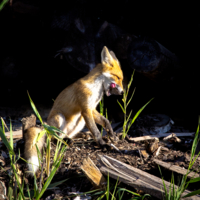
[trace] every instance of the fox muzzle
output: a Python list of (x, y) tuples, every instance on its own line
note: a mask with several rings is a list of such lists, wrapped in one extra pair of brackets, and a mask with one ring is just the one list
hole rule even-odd
[(110, 88), (110, 93), (114, 95), (121, 95), (125, 92), (121, 89), (121, 87), (116, 84), (116, 85), (114, 88)]

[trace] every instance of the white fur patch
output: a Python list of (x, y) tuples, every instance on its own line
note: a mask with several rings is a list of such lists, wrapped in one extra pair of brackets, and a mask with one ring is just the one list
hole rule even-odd
[(37, 156), (32, 156), (28, 161), (28, 170), (30, 174), (35, 174), (39, 167), (39, 161)]
[(103, 86), (104, 78), (103, 76), (99, 76), (93, 83), (88, 83), (85, 85), (92, 93), (92, 95), (88, 98), (87, 102), (89, 106), (89, 107), (94, 108), (96, 108), (97, 105), (101, 99), (103, 95)]
[(104, 72), (103, 75), (108, 78), (112, 77), (111, 76), (111, 74), (106, 72)]
[(67, 133), (68, 136), (70, 132), (73, 131), (74, 128), (76, 127), (79, 120), (81, 116), (81, 113), (77, 113), (76, 115), (73, 115), (73, 117), (70, 121), (66, 121), (66, 125), (64, 129), (63, 130), (64, 133)]
[(58, 115), (60, 115), (59, 118), (59, 126), (60, 130), (62, 130), (63, 131), (66, 125), (66, 121), (64, 115), (60, 114)]
[(82, 130), (84, 128), (85, 124), (85, 120), (82, 118), (80, 118), (79, 121), (77, 121), (76, 125), (75, 123), (73, 129), (71, 129), (71, 131), (68, 135), (68, 137), (73, 138), (75, 135), (76, 137), (76, 134)]

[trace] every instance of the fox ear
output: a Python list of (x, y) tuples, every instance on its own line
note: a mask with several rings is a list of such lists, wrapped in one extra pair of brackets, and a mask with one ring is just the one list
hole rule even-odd
[(113, 58), (113, 55), (114, 53), (113, 52), (109, 52), (109, 51), (106, 46), (104, 46), (102, 51), (101, 54), (101, 60), (102, 64), (107, 64), (111, 66), (112, 66), (113, 61), (115, 58), (115, 54)]

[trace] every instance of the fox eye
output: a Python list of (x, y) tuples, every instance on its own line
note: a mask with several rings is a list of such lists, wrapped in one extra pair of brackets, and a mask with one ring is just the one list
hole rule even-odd
[(118, 78), (119, 81), (121, 79), (117, 76), (115, 76)]
[(117, 75), (113, 74), (111, 75), (115, 76), (119, 81), (120, 79)]

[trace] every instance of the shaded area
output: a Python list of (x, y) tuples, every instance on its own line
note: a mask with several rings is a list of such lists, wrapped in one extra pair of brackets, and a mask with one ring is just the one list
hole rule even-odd
[[(91, 62), (91, 68), (100, 60), (100, 51), (102, 46), (105, 45), (114, 50), (122, 65), (122, 67), (127, 81), (133, 69), (127, 61), (127, 57), (126, 52), (130, 44), (134, 44), (135, 36), (141, 38), (147, 36), (156, 41), (179, 58), (181, 68), (177, 71), (171, 69), (167, 75), (170, 81), (171, 73), (176, 75), (173, 82), (156, 83), (139, 73), (135, 73), (134, 83), (137, 88), (132, 107), (136, 111), (152, 97), (156, 97), (149, 107), (144, 111), (148, 113), (158, 112), (167, 114), (178, 119), (183, 118), (191, 122), (196, 126), (196, 118), (199, 113), (198, 102), (196, 95), (198, 88), (198, 73), (199, 38), (200, 30), (198, 12), (193, 4), (170, 5), (162, 3), (154, 5), (153, 3), (133, 2), (128, 0), (123, 2), (107, 1), (91, 1), (83, 0), (72, 1), (66, 6), (64, 1), (19, 1), (17, 0), (12, 2), (12, 6), (6, 5), (0, 14), (1, 31), (0, 62), (0, 70), (1, 78), (0, 80), (2, 97), (0, 100), (0, 107), (12, 107), (19, 108), (20, 105), (29, 104), (26, 91), (28, 90), (35, 103), (40, 103), (50, 107), (58, 94), (67, 86), (86, 74), (85, 70), (80, 70), (79, 64), (84, 69), (86, 61)], [(118, 105), (114, 103), (117, 97), (104, 98), (106, 106), (110, 108), (110, 116), (116, 116), (116, 120), (121, 119), (120, 108), (117, 110)], [(68, 53), (63, 56), (54, 56), (61, 50)], [(76, 47), (76, 50), (70, 54), (70, 46)], [(110, 24), (108, 30), (104, 23), (105, 21)], [(98, 39), (98, 33), (103, 36)], [(91, 69), (87, 67), (86, 71)]]

